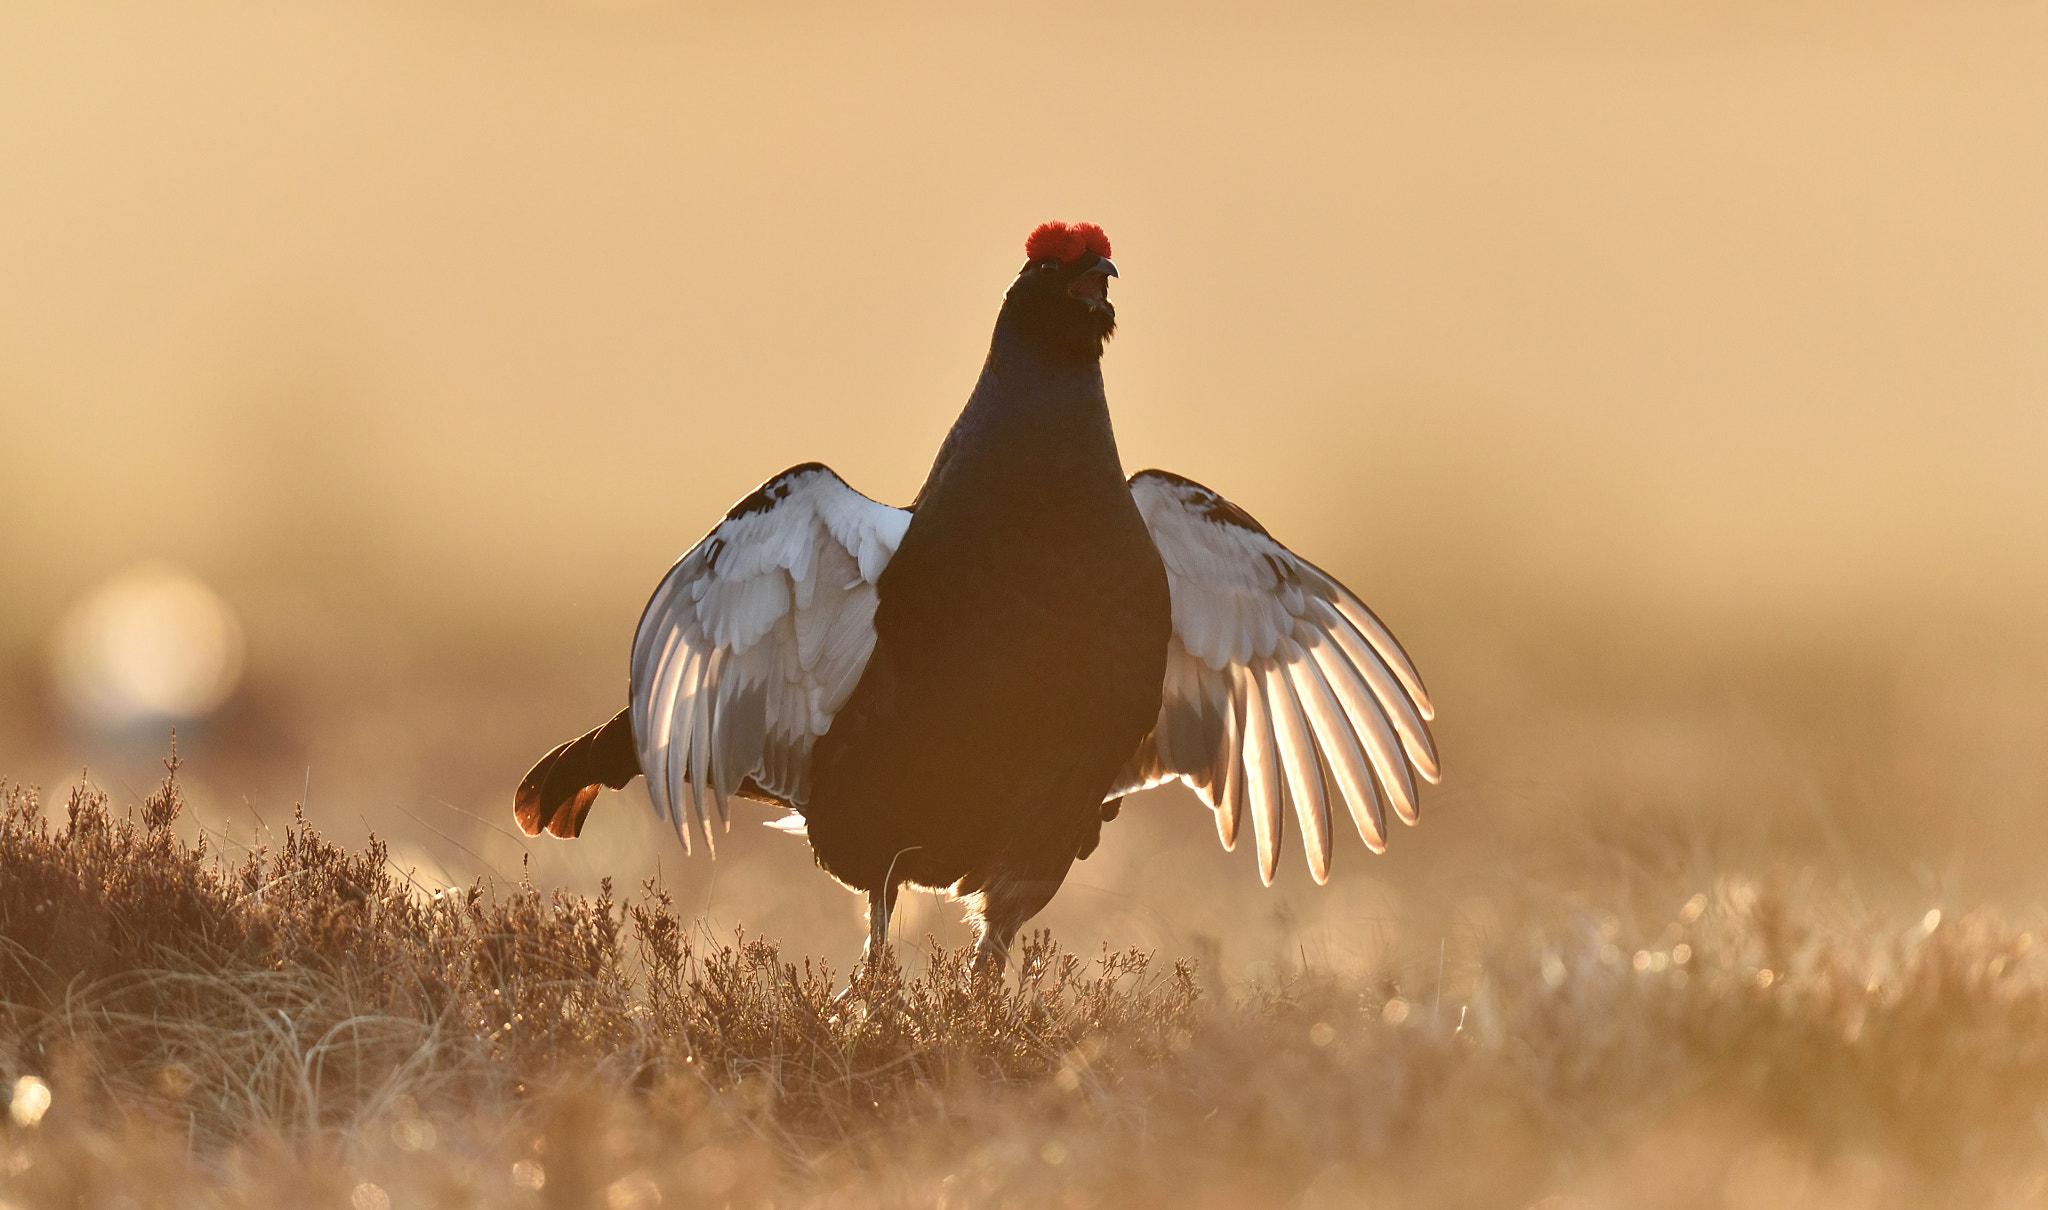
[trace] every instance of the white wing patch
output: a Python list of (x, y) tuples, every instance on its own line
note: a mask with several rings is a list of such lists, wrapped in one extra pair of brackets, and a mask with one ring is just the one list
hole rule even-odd
[(1319, 884), (1327, 879), (1331, 852), (1331, 798), (1341, 799), (1371, 850), (1385, 850), (1385, 804), (1410, 825), (1418, 819), (1418, 795), (1412, 771), (1433, 784), (1441, 771), (1427, 723), (1435, 714), (1412, 662), (1380, 620), (1342, 584), (1274, 540), (1248, 515), (1212, 490), (1168, 472), (1147, 470), (1131, 478), (1131, 491), (1168, 571), (1173, 621), (1160, 717), (1110, 796), (1180, 778), (1214, 808), (1220, 838), (1231, 849), (1247, 809), (1256, 833), (1262, 878), (1270, 884), (1277, 867), (1285, 816), (1290, 806), (1302, 829), (1310, 871)]
[(781, 473), (741, 502), (669, 571), (651, 598), (635, 634), (631, 670), (632, 722), (639, 758), (655, 808), (671, 823), (689, 852), (692, 832), (683, 812), (686, 801), (709, 845), (706, 799), (725, 821), (726, 801), (750, 781), (752, 788), (800, 810), (809, 793), (811, 749), (858, 682), (875, 644), (876, 582), (901, 540), (912, 514), (874, 501), (853, 490), (828, 468), (812, 462)]

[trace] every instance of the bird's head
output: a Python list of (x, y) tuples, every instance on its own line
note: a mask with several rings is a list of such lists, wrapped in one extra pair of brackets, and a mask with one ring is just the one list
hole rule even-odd
[(1050, 222), (1039, 225), (1025, 241), (1027, 261), (1005, 296), (1004, 316), (1050, 348), (1074, 356), (1099, 359), (1104, 341), (1115, 331), (1115, 311), (1107, 296), (1107, 280), (1118, 275), (1107, 236), (1097, 224)]

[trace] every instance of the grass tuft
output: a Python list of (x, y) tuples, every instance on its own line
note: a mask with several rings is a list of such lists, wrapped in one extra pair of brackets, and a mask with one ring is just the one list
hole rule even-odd
[(931, 947), (914, 973), (888, 961), (841, 975), (757, 937), (713, 938), (652, 882), (628, 903), (491, 883), (427, 893), (394, 868), (380, 840), (349, 852), (297, 818), (278, 845), (232, 862), (172, 830), (183, 810), (176, 755), (141, 809), (119, 817), (89, 784), (72, 788), (54, 825), (33, 790), (10, 787), (0, 810), (0, 1086), (48, 1085), (49, 1112), (8, 1121), (0, 1151), (0, 1201), (21, 1206), (148, 1204), (394, 1206), (545, 1205), (1531, 1205), (1962, 1205), (2031, 1204), (2048, 1176), (2048, 980), (2034, 934), (1989, 911), (1891, 920), (1852, 910), (1790, 874), (1668, 889), (1669, 912), (1601, 915), (1532, 893), (1451, 987), (1404, 987), (1398, 971), (1303, 970), (1205, 999), (1193, 964), (1109, 950), (1087, 959), (1036, 933), (1006, 980), (975, 971), (969, 951)]

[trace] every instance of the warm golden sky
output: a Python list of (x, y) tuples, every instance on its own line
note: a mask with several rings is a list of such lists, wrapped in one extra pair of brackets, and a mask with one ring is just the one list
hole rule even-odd
[[(1122, 327), (1105, 365), (1126, 464), (1172, 467), (1231, 494), (1295, 547), (1354, 582), (1411, 643), (1445, 706), (1453, 776), (1534, 779), (1516, 756), (1557, 746), (1504, 728), (1554, 716), (1543, 670), (1571, 664), (1602, 685), (1643, 685), (1665, 652), (1610, 643), (1603, 619), (1648, 620), (1706, 644), (1831, 642), (1861, 627), (1880, 645), (1984, 624), (2005, 638), (1925, 701), (2020, 702), (1920, 771), (1928, 786), (2010, 759), (1982, 801), (2031, 802), (2044, 772), (2009, 719), (2048, 717), (2048, 663), (2001, 683), (2048, 603), (2048, 14), (2042, 0), (1888, 3), (1549, 0), (977, 9), (938, 5), (851, 17), (827, 6), (331, 0), (151, 4), (25, 0), (0, 9), (0, 341), (0, 763), (45, 779), (106, 751), (51, 711), (40, 654), (67, 604), (138, 559), (172, 559), (218, 586), (248, 628), (248, 680), (208, 759), (219, 800), (291, 801), (305, 777), (367, 811), (441, 795), (491, 813), (532, 754), (614, 708), (632, 621), (659, 572), (743, 492), (784, 465), (818, 458), (881, 499), (907, 500), (976, 373), (995, 306), (1032, 224), (1052, 217), (1102, 222), (1116, 242)], [(1581, 622), (1558, 655), (1514, 625), (1529, 611)], [(1652, 785), (1680, 776), (1660, 731), (1632, 755)], [(1720, 739), (1692, 740), (1685, 768), (1724, 768)]]
[[(1888, 598), (2048, 590), (2048, 220), (2048, 14), (2036, 0), (1956, 5), (1425, 3), (1138, 11), (1104, 16), (1038, 5), (967, 18), (944, 6), (852, 19), (823, 8), (331, 2), (19, 5), (0, 16), (0, 406), (9, 465), (0, 496), (19, 632), (98, 574), (144, 552), (232, 565), (310, 511), (395, 552), (466, 607), (497, 599), (551, 542), (576, 543), (564, 564), (635, 592), (730, 499), (786, 463), (820, 457), (883, 498), (907, 498), (967, 385), (1023, 231), (1046, 216), (1101, 220), (1118, 243), (1124, 329), (1107, 363), (1126, 459), (1205, 478), (1335, 561), (1473, 563), (1506, 582), (1775, 614)], [(557, 609), (579, 591), (540, 574), (508, 608)]]

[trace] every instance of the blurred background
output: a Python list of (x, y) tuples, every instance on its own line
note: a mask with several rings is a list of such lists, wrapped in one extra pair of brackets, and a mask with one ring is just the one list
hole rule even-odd
[[(1219, 488), (1378, 607), (1430, 679), (1448, 778), (1383, 858), (1342, 837), (1330, 887), (1311, 886), (1294, 840), (1273, 892), (1178, 788), (1136, 800), (1042, 919), (1063, 937), (1209, 955), (1222, 969), (1444, 949), (1494, 926), (1507, 887), (1536, 884), (1594, 905), (1645, 893), (1666, 911), (1730, 865), (1828, 879), (1871, 902), (2041, 904), (2048, 796), (2048, 4), (1549, 0), (1001, 8), (348, 0), (28, 3), (0, 15), (0, 773), (60, 798), (81, 768), (119, 801), (140, 801), (176, 724), (197, 819), (230, 852), (274, 836), (299, 800), (327, 835), (357, 845), (373, 829), (424, 886), (492, 876), (584, 890), (658, 875), (684, 905), (844, 963), (859, 949), (861, 906), (743, 803), (714, 865), (661, 832), (638, 785), (600, 800), (579, 843), (517, 838), (509, 793), (534, 758), (622, 705), (628, 640), (651, 586), (736, 498), (785, 465), (818, 458), (880, 500), (907, 501), (972, 382), (1025, 232), (1049, 217), (1102, 222), (1116, 242), (1121, 329), (1104, 363), (1127, 467), (1166, 466)], [(965, 940), (954, 915), (923, 899), (902, 916), (905, 936)]]

